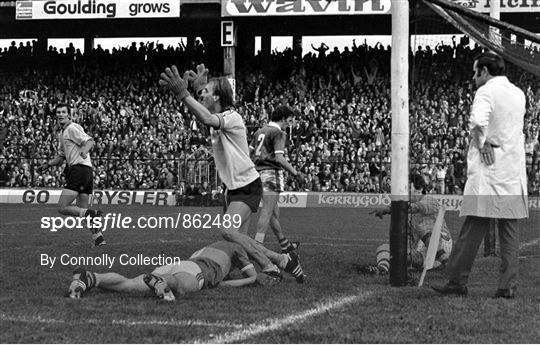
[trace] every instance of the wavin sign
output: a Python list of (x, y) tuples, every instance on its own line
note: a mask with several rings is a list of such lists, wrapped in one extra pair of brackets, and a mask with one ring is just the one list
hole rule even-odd
[(380, 14), (389, 13), (391, 4), (390, 0), (299, 0), (291, 1), (269, 0), (227, 0), (225, 5), (222, 6), (223, 16), (245, 16), (268, 15), (333, 15), (356, 14)]

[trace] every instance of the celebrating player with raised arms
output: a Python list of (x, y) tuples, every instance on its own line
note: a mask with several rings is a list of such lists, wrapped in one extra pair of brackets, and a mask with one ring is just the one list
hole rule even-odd
[[(65, 169), (66, 185), (63, 189), (58, 203), (59, 213), (70, 216), (83, 217), (97, 217), (101, 216), (102, 212), (98, 210), (89, 209), (89, 198), (93, 191), (93, 169), (90, 157), (89, 152), (94, 146), (94, 140), (87, 134), (86, 134), (81, 126), (71, 121), (70, 114), (70, 107), (66, 104), (60, 103), (55, 106), (56, 117), (61, 131), (58, 135), (58, 153), (54, 158), (42, 164), (38, 169), (41, 173), (51, 166), (61, 165), (65, 160), (67, 165)], [(93, 234), (94, 245), (98, 246), (106, 244), (100, 230), (90, 227)], [(73, 200), (76, 200), (76, 204), (72, 206)]]
[(279, 209), (278, 204), (279, 194), (283, 192), (284, 184), (284, 178), (283, 169), (287, 170), (294, 177), (302, 184), (303, 180), (302, 174), (295, 169), (287, 160), (284, 156), (286, 139), (285, 127), (292, 122), (294, 113), (288, 106), (278, 106), (271, 114), (269, 124), (258, 130), (254, 135), (250, 149), (253, 153), (253, 158), (256, 168), (260, 175), (263, 186), (263, 204), (259, 220), (257, 226), (256, 240), (263, 243), (268, 226), (271, 227), (279, 242), (281, 247), (282, 253), (287, 253), (292, 251), (298, 247), (299, 243), (295, 242), (291, 243), (283, 234), (279, 220)]
[[(263, 273), (274, 276), (277, 280), (282, 279), (278, 268), (272, 262), (295, 277), (296, 281), (300, 283), (304, 282), (304, 275), (296, 253), (280, 254), (271, 251), (247, 235), (247, 230), (252, 213), (257, 212), (262, 194), (262, 183), (253, 163), (250, 158), (245, 125), (241, 115), (233, 109), (233, 91), (227, 77), (214, 78), (206, 82), (207, 71), (203, 65), (198, 65), (199, 75), (192, 71), (184, 73), (184, 78), (181, 78), (175, 65), (161, 73), (160, 85), (172, 91), (176, 96), (201, 122), (210, 127), (211, 139), (215, 164), (220, 177), (226, 187), (225, 195), (226, 213), (231, 216), (240, 214), (241, 224), (238, 229), (231, 226), (221, 225), (220, 230), (222, 235), (226, 240), (240, 244), (247, 252), (262, 268)], [(189, 76), (192, 76), (192, 84), (199, 97), (200, 102), (191, 96), (187, 89)]]

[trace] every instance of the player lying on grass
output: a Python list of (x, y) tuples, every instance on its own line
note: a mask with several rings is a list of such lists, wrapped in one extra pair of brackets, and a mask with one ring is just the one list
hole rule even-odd
[[(275, 280), (268, 279), (264, 274), (259, 277), (244, 248), (234, 242), (220, 241), (211, 244), (194, 253), (189, 259), (181, 262), (158, 267), (150, 274), (142, 274), (133, 278), (128, 278), (114, 272), (102, 273), (96, 273), (80, 268), (75, 268), (68, 293), (70, 298), (78, 299), (91, 289), (97, 287), (107, 290), (125, 293), (152, 291), (158, 298), (171, 301), (176, 299), (175, 294), (179, 296), (190, 292), (217, 287), (238, 287), (252, 284), (257, 281), (263, 285), (272, 284)], [(226, 280), (227, 276), (235, 268), (239, 269), (244, 277), (240, 279)], [(284, 253), (281, 260), (274, 263), (282, 268), (286, 268), (287, 258)]]
[[(410, 264), (415, 269), (422, 269), (424, 261), (431, 235), (439, 210), (439, 205), (435, 199), (425, 195), (426, 184), (422, 176), (418, 174), (413, 174), (411, 184), (411, 193), (409, 233), (409, 237), (413, 247), (409, 254)], [(377, 249), (376, 253), (377, 261), (377, 265), (367, 265), (359, 268), (359, 272), (372, 275), (381, 274), (388, 274), (390, 266), (390, 259), (389, 244), (382, 244)], [(437, 254), (435, 259), (434, 268), (446, 265), (452, 248), (452, 238), (445, 221), (443, 221)], [(389, 207), (383, 209), (370, 212), (381, 219), (387, 214), (391, 214)]]
[(282, 253), (287, 253), (297, 249), (299, 242), (290, 242), (284, 235), (279, 220), (279, 212), (278, 201), (280, 193), (283, 192), (284, 184), (283, 170), (286, 170), (302, 184), (303, 180), (303, 175), (291, 165), (284, 156), (286, 139), (285, 127), (293, 121), (294, 113), (288, 106), (279, 106), (270, 114), (270, 123), (258, 130), (255, 134), (249, 150), (253, 153), (253, 159), (256, 168), (260, 175), (263, 186), (262, 205), (255, 238), (258, 242), (263, 243), (269, 225), (281, 246)]
[[(225, 193), (226, 214), (230, 216), (239, 215), (242, 223), (239, 228), (222, 224), (220, 231), (224, 239), (241, 245), (247, 252), (262, 268), (262, 273), (281, 281), (280, 269), (271, 261), (281, 260), (281, 255), (267, 249), (263, 245), (247, 235), (251, 215), (257, 212), (262, 195), (262, 184), (259, 174), (250, 158), (245, 124), (243, 118), (234, 108), (233, 90), (226, 77), (214, 78), (207, 82), (206, 77), (208, 70), (202, 65), (198, 65), (197, 69), (199, 73), (192, 71), (186, 71), (183, 79), (179, 74), (176, 66), (168, 67), (160, 76), (159, 85), (174, 93), (177, 99), (182, 102), (197, 119), (210, 128), (213, 156), (219, 176), (226, 188)], [(293, 275), (298, 283), (304, 283), (304, 275), (296, 252), (287, 253), (288, 262), (285, 271)], [(188, 83), (189, 79), (198, 96), (199, 102), (188, 92)]]

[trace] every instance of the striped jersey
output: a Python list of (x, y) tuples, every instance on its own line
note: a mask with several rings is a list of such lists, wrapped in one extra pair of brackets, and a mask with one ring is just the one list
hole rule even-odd
[[(412, 237), (414, 243), (416, 243), (432, 232), (440, 207), (436, 199), (426, 195), (418, 201), (411, 203), (410, 228), (411, 229), (410, 234)], [(441, 231), (441, 240), (449, 240), (452, 238), (445, 221), (444, 220)]]
[(236, 243), (225, 241), (219, 241), (209, 245), (194, 253), (189, 260), (196, 263), (201, 269), (204, 280), (203, 288), (212, 288), (218, 285), (229, 273), (234, 268), (238, 268), (243, 272), (249, 268), (253, 268), (253, 264), (249, 261), (247, 253), (243, 247)]
[(228, 110), (224, 112), (216, 114), (219, 120), (219, 129), (211, 128), (211, 138), (215, 162), (220, 178), (229, 190), (237, 189), (248, 185), (259, 177), (254, 165), (250, 158), (246, 130), (242, 117), (236, 111)]
[(85, 133), (82, 127), (78, 124), (71, 122), (59, 133), (58, 138), (59, 143), (58, 150), (59, 155), (65, 159), (69, 167), (78, 164), (85, 165), (92, 168), (91, 158), (89, 153), (85, 159), (80, 155), (82, 145), (92, 138), (87, 134)]
[(273, 169), (283, 169), (276, 161), (276, 154), (280, 153), (284, 155), (285, 149), (286, 137), (286, 133), (282, 131), (279, 125), (274, 122), (270, 122), (268, 125), (258, 130), (254, 136), (250, 147), (254, 150), (253, 160), (257, 171)]

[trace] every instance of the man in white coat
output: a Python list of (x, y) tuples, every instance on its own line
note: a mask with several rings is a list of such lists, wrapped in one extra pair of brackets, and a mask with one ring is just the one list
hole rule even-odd
[(467, 281), (480, 244), (489, 229), (491, 219), (498, 219), (501, 257), (500, 275), (497, 292), (494, 297), (513, 298), (515, 293), (518, 269), (519, 236), (517, 219), (528, 217), (527, 186), (523, 128), (526, 102), (524, 93), (504, 76), (505, 67), (502, 58), (493, 53), (483, 53), (476, 58), (473, 66), (474, 74), (473, 78), (478, 88), (473, 102), (469, 125), (471, 136), (467, 159), (467, 177), (460, 216), (467, 216), (449, 259), (447, 270), (449, 281), (444, 285), (432, 285), (433, 289), (444, 294), (467, 295)]

